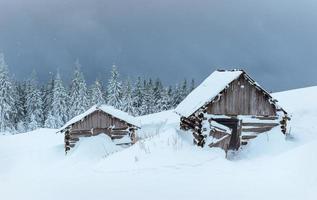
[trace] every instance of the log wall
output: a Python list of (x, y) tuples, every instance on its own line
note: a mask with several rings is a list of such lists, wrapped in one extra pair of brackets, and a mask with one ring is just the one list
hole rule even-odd
[[(269, 94), (262, 89), (251, 79), (246, 74), (242, 74), (239, 78), (230, 83), (213, 101), (199, 109), (187, 118), (183, 117), (181, 119), (180, 127), (184, 130), (188, 130), (192, 131), (194, 143), (202, 147), (205, 145), (206, 137), (203, 132), (202, 127), (202, 123), (204, 120), (217, 122), (231, 128), (231, 134), (225, 133), (211, 132), (209, 136), (215, 138), (216, 143), (206, 144), (210, 147), (218, 147), (222, 148), (226, 151), (230, 149), (234, 150), (238, 150), (241, 145), (246, 145), (248, 141), (258, 136), (258, 134), (269, 131), (280, 124), (283, 133), (287, 135), (287, 123), (290, 119), (284, 110), (275, 106), (275, 101), (272, 100)], [(232, 125), (223, 122), (238, 119), (240, 122)], [(280, 110), (284, 116), (280, 119)], [(208, 115), (205, 116), (206, 113), (213, 117), (208, 119)], [(251, 120), (248, 120), (247, 116), (251, 116)], [(211, 93), (213, 88), (209, 88)], [(244, 116), (240, 118), (237, 116)], [(228, 116), (224, 118), (223, 116)]]

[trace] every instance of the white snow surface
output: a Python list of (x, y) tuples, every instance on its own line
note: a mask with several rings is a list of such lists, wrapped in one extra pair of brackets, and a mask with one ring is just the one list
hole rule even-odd
[(303, 88), (297, 89), (295, 89), (283, 92), (273, 93), (272, 96), (278, 100), (279, 105), (280, 105), (287, 111), (291, 113), (289, 114), (295, 113), (302, 112), (300, 113), (307, 112), (312, 113), (317, 112), (317, 103), (316, 98), (317, 100), (317, 93), (314, 91), (317, 91), (317, 86), (314, 86), (310, 87)]
[(140, 123), (134, 116), (130, 115), (127, 113), (117, 109), (112, 106), (107, 105), (103, 104), (104, 105), (95, 105), (83, 113), (77, 116), (76, 116), (69, 121), (61, 128), (57, 131), (61, 131), (63, 130), (69, 126), (81, 120), (85, 117), (94, 112), (97, 110), (100, 110), (113, 116), (114, 117), (122, 120), (128, 122), (128, 123), (137, 127), (140, 127)]
[(179, 123), (180, 119), (179, 115), (176, 114), (174, 110), (167, 110), (169, 111), (164, 111), (157, 113), (137, 117), (137, 118), (141, 123), (141, 129), (137, 131), (137, 137), (141, 139), (152, 137), (159, 134), (163, 131), (170, 128), (178, 128)]
[(233, 81), (239, 77), (243, 72), (244, 71), (238, 70), (236, 71), (216, 71), (214, 72), (208, 77), (198, 86), (179, 104), (175, 110), (176, 112), (182, 116), (187, 117), (194, 113), (196, 111), (208, 102), (209, 102), (214, 98)]
[(225, 153), (219, 148), (200, 148), (192, 145), (192, 136), (188, 133), (179, 130), (179, 118), (172, 110), (136, 118), (141, 121), (142, 132), (139, 141), (134, 145), (128, 148), (124, 148), (114, 145), (108, 136), (101, 135), (97, 137), (81, 138), (78, 144), (66, 157), (64, 153), (63, 134), (57, 134), (55, 129), (41, 129), (31, 132), (15, 135), (0, 135), (0, 198), (7, 200), (47, 200), (92, 199), (96, 200), (113, 199), (134, 199), (169, 200), (182, 199), (186, 200), (211, 199), (229, 200), (234, 199), (253, 200), (282, 199), (295, 200), (299, 199), (312, 200), (316, 199), (317, 193), (317, 132), (317, 105), (312, 99), (317, 96), (317, 87), (313, 87), (273, 94), (292, 115), (292, 138), (286, 139), (277, 127), (268, 133), (262, 134), (229, 159), (225, 159)]

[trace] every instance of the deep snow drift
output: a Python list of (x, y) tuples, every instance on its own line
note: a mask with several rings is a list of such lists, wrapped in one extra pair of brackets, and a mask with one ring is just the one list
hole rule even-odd
[(137, 118), (141, 121), (142, 130), (139, 134), (140, 141), (130, 148), (123, 148), (113, 145), (107, 136), (101, 135), (97, 137), (84, 139), (65, 157), (63, 146), (63, 135), (55, 134), (56, 130), (44, 129), (17, 135), (0, 135), (0, 199), (29, 199), (36, 200), (53, 199), (176, 199), (312, 199), (316, 199), (317, 193), (317, 132), (317, 105), (314, 101), (317, 96), (317, 87), (313, 87), (273, 94), (284, 108), (292, 114), (292, 138), (285, 140), (278, 127), (267, 134), (263, 134), (254, 140), (239, 152), (230, 160), (224, 159), (224, 152), (219, 149), (202, 149), (192, 145), (192, 137), (178, 130), (178, 116), (171, 111), (167, 111)]

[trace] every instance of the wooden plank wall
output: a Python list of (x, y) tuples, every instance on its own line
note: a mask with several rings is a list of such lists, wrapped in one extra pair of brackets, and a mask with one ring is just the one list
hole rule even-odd
[(72, 126), (72, 130), (89, 130), (95, 128), (110, 128), (108, 127), (114, 126), (117, 128), (124, 127), (128, 127), (128, 124), (125, 122), (111, 116), (101, 111), (95, 111), (95, 112), (87, 116), (87, 117), (80, 121), (76, 123)]
[(263, 92), (259, 90), (253, 85), (250, 84), (248, 80), (247, 81), (242, 74), (237, 80), (233, 81), (222, 95), (219, 101), (211, 103), (207, 106), (207, 114), (224, 115), (244, 115), (267, 116), (276, 116), (276, 109), (274, 105), (270, 104), (267, 96), (263, 94)]
[(72, 125), (70, 130), (66, 130), (65, 135), (65, 152), (69, 151), (78, 142), (80, 137), (88, 137), (96, 135), (103, 133), (107, 134), (112, 139), (120, 139), (127, 135), (131, 138), (131, 143), (123, 143), (120, 145), (127, 145), (135, 143), (135, 129), (137, 128), (119, 119), (115, 118), (108, 114), (101, 111), (97, 110), (81, 120), (77, 122)]

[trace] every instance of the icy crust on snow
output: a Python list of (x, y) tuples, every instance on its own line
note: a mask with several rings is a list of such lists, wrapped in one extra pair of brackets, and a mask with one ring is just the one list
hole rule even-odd
[(130, 115), (127, 113), (117, 109), (111, 106), (107, 105), (103, 105), (97, 106), (99, 105), (95, 105), (83, 113), (73, 118), (69, 121), (61, 128), (60, 127), (59, 132), (63, 130), (69, 126), (81, 120), (85, 117), (89, 115), (97, 110), (100, 110), (111, 115), (116, 118), (120, 119), (129, 123), (137, 127), (140, 127), (140, 123), (135, 117)]
[(216, 71), (214, 72), (208, 77), (196, 88), (179, 104), (175, 110), (176, 112), (182, 116), (187, 117), (194, 113), (196, 111), (201, 107), (212, 100), (215, 97), (234, 80), (238, 78), (243, 72), (238, 70), (236, 71)]

